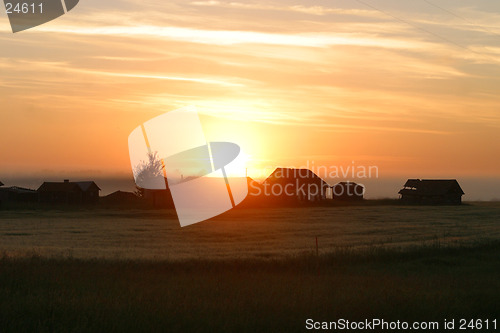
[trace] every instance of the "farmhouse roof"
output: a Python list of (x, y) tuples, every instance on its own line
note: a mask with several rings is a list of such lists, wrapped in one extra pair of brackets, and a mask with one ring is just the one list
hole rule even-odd
[(80, 182), (75, 182), (84, 192), (87, 191), (93, 186), (97, 187), (98, 190), (101, 190), (94, 181), (82, 181)]
[(311, 184), (320, 182), (321, 186), (329, 186), (324, 180), (309, 169), (285, 168), (276, 168), (274, 172), (263, 182), (266, 183), (289, 183), (297, 180), (301, 183)]
[(63, 182), (44, 182), (38, 189), (38, 191), (47, 192), (70, 192), (79, 191), (86, 192), (93, 187), (97, 188), (99, 191), (101, 190), (94, 181), (89, 181), (73, 182), (65, 181)]
[(132, 192), (128, 192), (119, 190), (105, 196), (105, 198), (114, 199), (136, 199), (137, 197), (137, 195)]
[(260, 183), (252, 178), (251, 177), (247, 177), (247, 183), (250, 187), (251, 184), (254, 184), (260, 186)]
[(403, 189), (399, 191), (399, 194), (405, 194), (412, 193), (420, 195), (443, 195), (452, 193), (461, 194), (461, 195), (465, 194), (456, 179), (434, 179), (432, 180), (408, 179), (405, 184)]

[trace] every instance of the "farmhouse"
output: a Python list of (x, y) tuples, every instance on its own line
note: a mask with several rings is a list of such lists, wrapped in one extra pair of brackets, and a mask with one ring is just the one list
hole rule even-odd
[(71, 182), (68, 180), (64, 180), (64, 182), (44, 182), (37, 190), (40, 202), (50, 203), (69, 204), (97, 203), (99, 199), (99, 192), (101, 189), (92, 181)]
[(451, 204), (460, 205), (462, 197), (464, 193), (456, 179), (436, 180), (408, 179), (404, 186), (404, 188), (399, 191), (400, 197), (402, 202), (416, 204)]
[(341, 182), (333, 186), (332, 187), (332, 199), (336, 200), (349, 201), (356, 201), (363, 200), (365, 189), (362, 185), (352, 182), (346, 181), (348, 182)]
[(278, 199), (282, 201), (300, 201), (305, 202), (326, 200), (326, 193), (329, 185), (312, 171), (308, 169), (282, 168), (277, 168), (264, 182), (262, 185), (264, 195), (273, 199)]

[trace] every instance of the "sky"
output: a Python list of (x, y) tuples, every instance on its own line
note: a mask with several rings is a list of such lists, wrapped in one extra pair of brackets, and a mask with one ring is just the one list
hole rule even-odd
[(231, 141), (239, 144), (248, 157), (248, 174), (255, 178), (263, 178), (278, 166), (324, 166), (330, 169), (337, 168), (377, 166), (380, 179), (439, 178), (481, 179), (482, 184), (500, 183), (500, 111), (500, 3), (493, 1), (429, 0), (397, 1), (382, 0), (276, 1), (240, 1), (82, 0), (71, 12), (49, 23), (20, 33), (12, 34), (6, 14), (0, 10), (0, 177), (52, 177), (63, 174), (84, 175), (89, 177), (132, 176), (127, 139), (132, 130), (149, 119), (177, 108), (193, 105), (200, 111), (207, 141)]

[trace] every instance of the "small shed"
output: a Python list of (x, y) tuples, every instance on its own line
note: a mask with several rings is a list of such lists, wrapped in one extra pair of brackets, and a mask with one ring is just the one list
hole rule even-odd
[(102, 197), (101, 197), (100, 201), (103, 203), (107, 204), (120, 205), (124, 205), (136, 203), (139, 201), (139, 198), (135, 193), (131, 192), (122, 191), (118, 190), (106, 196)]
[(460, 205), (462, 201), (462, 196), (465, 194), (456, 179), (408, 179), (403, 188), (399, 192), (401, 201), (406, 203), (415, 204), (447, 204)]

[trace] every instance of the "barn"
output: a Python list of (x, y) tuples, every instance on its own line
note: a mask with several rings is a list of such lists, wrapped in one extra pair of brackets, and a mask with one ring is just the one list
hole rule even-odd
[(284, 168), (278, 168), (262, 183), (263, 194), (272, 199), (278, 199), (284, 201), (315, 202), (325, 200), (327, 191), (329, 186), (326, 182), (312, 171), (308, 169)]
[(456, 179), (408, 179), (403, 188), (399, 192), (401, 201), (405, 203), (414, 204), (445, 204), (460, 205), (462, 201), (462, 196), (465, 194)]

